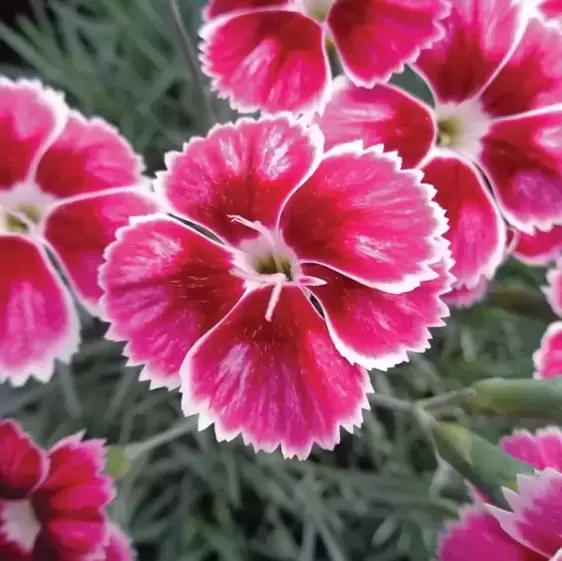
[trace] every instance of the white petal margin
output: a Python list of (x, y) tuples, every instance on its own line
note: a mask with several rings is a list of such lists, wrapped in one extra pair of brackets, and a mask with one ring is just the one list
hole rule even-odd
[(55, 370), (55, 361), (70, 362), (71, 358), (77, 350), (80, 342), (80, 321), (70, 293), (58, 275), (47, 254), (41, 246), (18, 234), (12, 234), (34, 247), (39, 254), (44, 265), (51, 276), (62, 296), (68, 313), (68, 325), (58, 342), (47, 350), (43, 359), (28, 362), (24, 369), (11, 370), (0, 361), (0, 383), (8, 381), (13, 387), (21, 387), (32, 377), (44, 383), (50, 380)]
[(557, 261), (556, 267), (548, 272), (546, 278), (548, 285), (542, 288), (542, 290), (554, 312), (562, 317), (562, 258)]
[(553, 339), (559, 336), (562, 338), (562, 320), (549, 325), (541, 340), (540, 347), (533, 354), (533, 362), (535, 369), (534, 377), (537, 379), (544, 379), (541, 373), (544, 369), (546, 356), (551, 351), (550, 346)]
[(55, 125), (49, 136), (45, 141), (32, 162), (24, 182), (33, 181), (39, 164), (41, 159), (53, 143), (63, 131), (68, 119), (69, 114), (69, 110), (63, 93), (44, 86), (39, 80), (20, 79), (13, 81), (0, 75), (0, 88), (4, 87), (11, 89), (18, 90), (23, 88), (36, 94), (51, 110), (55, 118)]
[(432, 217), (436, 222), (436, 227), (428, 238), (432, 247), (432, 255), (421, 263), (421, 272), (413, 274), (406, 274), (400, 282), (371, 282), (319, 260), (302, 260), (308, 262), (324, 266), (352, 279), (361, 284), (392, 294), (403, 294), (419, 287), (422, 282), (437, 278), (438, 274), (430, 267), (448, 258), (448, 250), (443, 242), (443, 236), (449, 229), (445, 212), (434, 200), (436, 193), (434, 187), (423, 182), (423, 172), (419, 170), (405, 170), (401, 169), (402, 161), (397, 152), (384, 152), (384, 147), (381, 143), (365, 149), (362, 139), (336, 146), (326, 152), (323, 159), (327, 159), (331, 157), (346, 155), (353, 156), (374, 156), (376, 160), (385, 160), (391, 163), (395, 172), (407, 176), (416, 183), (431, 212)]
[(295, 448), (277, 440), (256, 440), (242, 430), (231, 431), (225, 428), (219, 417), (213, 414), (209, 406), (209, 400), (200, 400), (195, 397), (191, 389), (192, 367), (191, 363), (193, 356), (207, 339), (213, 336), (214, 332), (235, 313), (238, 307), (244, 305), (246, 298), (253, 291), (247, 291), (233, 308), (218, 324), (199, 339), (189, 351), (180, 369), (182, 402), (181, 401), (182, 410), (186, 416), (199, 415), (198, 426), (200, 431), (214, 425), (215, 434), (218, 441), (231, 441), (240, 435), (245, 445), (252, 445), (255, 451), (273, 452), (279, 447), (285, 459), (295, 457), (304, 461), (310, 454), (314, 444), (319, 444), (324, 450), (333, 450), (340, 441), (340, 427), (351, 433), (363, 423), (363, 410), (371, 410), (367, 395), (374, 392), (368, 372), (362, 368), (362, 398), (353, 414), (348, 418), (339, 421), (330, 437), (324, 441), (310, 439), (304, 447)]
[[(278, 6), (236, 10), (217, 17), (204, 24), (199, 31), (199, 35), (204, 42), (200, 50), (199, 59), (205, 74), (211, 78), (211, 90), (221, 99), (227, 99), (231, 107), (240, 113), (246, 114), (258, 111), (265, 116), (270, 115), (258, 105), (246, 104), (233, 100), (231, 88), (219, 88), (217, 83), (220, 77), (215, 73), (211, 72), (209, 66), (210, 62), (205, 50), (205, 43), (213, 40), (215, 35), (224, 24), (241, 16), (252, 14), (281, 11), (290, 12), (299, 12), (290, 6), (279, 5)], [(322, 112), (331, 98), (330, 86), (332, 79), (332, 70), (326, 46), (329, 34), (325, 26), (322, 31), (322, 41), (319, 47), (322, 51), (326, 70), (326, 78), (322, 89), (316, 98), (302, 108), (298, 113), (311, 119), (317, 111)]]
[[(403, 348), (396, 352), (392, 353), (388, 353), (377, 357), (367, 356), (357, 352), (343, 341), (338, 335), (330, 319), (330, 315), (324, 312), (324, 318), (331, 338), (338, 352), (352, 364), (356, 364), (368, 370), (375, 369), (385, 371), (397, 365), (406, 362), (410, 362), (408, 352), (423, 353), (431, 347), (431, 343), (432, 335), (428, 328), (442, 327), (446, 325), (444, 319), (450, 316), (450, 311), (448, 306), (441, 297), (450, 291), (455, 279), (449, 272), (453, 262), (452, 257), (444, 257), (446, 276), (442, 289), (435, 296), (438, 301), (437, 305), (439, 310), (438, 315), (439, 319), (432, 323), (427, 325), (423, 330), (423, 334), (415, 345), (407, 348)], [(443, 240), (443, 243), (446, 247), (449, 243)], [(446, 255), (447, 250), (444, 250)]]
[(502, 528), (508, 535), (521, 544), (547, 557), (549, 552), (539, 549), (536, 544), (529, 542), (520, 531), (519, 526), (529, 526), (529, 522), (526, 517), (528, 513), (536, 511), (536, 501), (548, 497), (552, 492), (552, 486), (556, 485), (559, 489), (562, 485), (562, 474), (552, 468), (548, 467), (542, 471), (537, 471), (535, 475), (518, 474), (516, 480), (519, 493), (507, 488), (502, 488), (505, 499), (512, 511), (507, 511), (495, 506), (486, 504), (486, 508), (496, 519)]
[[(107, 287), (104, 281), (104, 272), (111, 257), (113, 251), (122, 239), (124, 234), (127, 230), (132, 229), (138, 224), (151, 221), (156, 219), (173, 220), (175, 224), (177, 222), (165, 214), (161, 213), (155, 213), (147, 216), (131, 217), (128, 225), (117, 230), (115, 241), (105, 248), (104, 255), (104, 259), (105, 263), (101, 266), (98, 272), (98, 281), (104, 293), (101, 298), (98, 305), (98, 313), (99, 317), (111, 325), (105, 335), (105, 339), (116, 342), (122, 342), (127, 340), (126, 336), (122, 334), (116, 325), (112, 323), (106, 311), (106, 295)], [(149, 367), (143, 360), (137, 360), (131, 352), (130, 343), (127, 343), (123, 350), (123, 355), (127, 357), (126, 367), (142, 367), (139, 376), (139, 381), (148, 381), (150, 390), (165, 388), (170, 390), (178, 388), (180, 384), (180, 380), (179, 376), (175, 377), (167, 376), (161, 372)]]
[[(283, 209), (289, 197), (312, 176), (322, 161), (324, 152), (325, 138), (319, 126), (315, 124), (309, 126), (305, 118), (297, 118), (293, 114), (284, 112), (274, 115), (263, 115), (258, 118), (242, 117), (232, 123), (216, 124), (210, 130), (206, 137), (191, 137), (189, 141), (183, 144), (181, 151), (169, 151), (164, 155), (165, 171), (156, 172), (152, 185), (158, 202), (164, 211), (183, 219), (187, 219), (198, 226), (209, 231), (208, 227), (195, 220), (191, 217), (176, 210), (167, 195), (167, 182), (176, 159), (182, 156), (196, 143), (207, 141), (216, 131), (228, 129), (235, 131), (243, 124), (260, 124), (266, 122), (278, 122), (285, 121), (288, 126), (300, 129), (303, 137), (307, 137), (314, 154), (313, 163), (308, 172), (301, 181), (287, 196), (279, 211), (278, 222)], [(226, 243), (217, 233), (212, 232), (215, 237)]]

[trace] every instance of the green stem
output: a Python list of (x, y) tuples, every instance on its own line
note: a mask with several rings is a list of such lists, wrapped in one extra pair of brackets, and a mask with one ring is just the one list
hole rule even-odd
[(182, 436), (196, 431), (197, 427), (197, 420), (194, 416), (180, 422), (166, 430), (142, 442), (129, 444), (125, 447), (125, 451), (128, 458), (132, 461), (141, 455), (153, 450), (158, 447), (173, 441)]
[(413, 412), (414, 404), (410, 402), (396, 398), (378, 392), (373, 394), (369, 395), (369, 401), (377, 407), (386, 409), (397, 412), (412, 414)]
[(67, 410), (72, 418), (80, 418), (82, 415), (82, 404), (76, 388), (74, 376), (68, 365), (61, 363), (58, 366), (58, 380), (60, 385)]
[(552, 310), (541, 293), (520, 285), (504, 285), (500, 284), (491, 287), (487, 297), (489, 303), (510, 312), (525, 316), (544, 320), (549, 323), (555, 321), (559, 318)]
[(449, 392), (429, 398), (417, 401), (417, 406), (429, 411), (435, 412), (461, 405), (472, 395), (474, 394), (474, 390), (471, 388), (462, 388), (464, 389)]
[(207, 129), (213, 126), (217, 120), (211, 101), (208, 96), (202, 73), (201, 72), (196, 48), (190, 35), (183, 24), (182, 17), (176, 0), (164, 0), (164, 5), (168, 15), (176, 42), (183, 56), (192, 85), (196, 86), (196, 91), (207, 121), (205, 125)]

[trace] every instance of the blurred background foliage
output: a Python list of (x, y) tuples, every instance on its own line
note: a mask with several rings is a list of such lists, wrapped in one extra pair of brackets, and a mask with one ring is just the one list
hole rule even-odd
[[(178, 424), (183, 436), (135, 459), (131, 470), (119, 480), (120, 493), (112, 508), (112, 516), (135, 540), (141, 561), (407, 561), (427, 561), (433, 558), (437, 535), (445, 519), (455, 518), (458, 504), (467, 498), (462, 481), (447, 466), (438, 464), (423, 434), (406, 413), (396, 413), (374, 402), (361, 430), (352, 436), (345, 433), (334, 453), (315, 450), (308, 462), (284, 461), (280, 454), (255, 454), (239, 441), (217, 444), (212, 429), (197, 433), (195, 421), (182, 419), (178, 392), (149, 391), (147, 383), (138, 383), (138, 369), (126, 367), (119, 345), (103, 340), (106, 326), (84, 314), (83, 345), (70, 366), (60, 366), (49, 385), (31, 383), (19, 390), (0, 385), (0, 417), (15, 416), (45, 446), (74, 431), (85, 429), (88, 437), (102, 437), (117, 445), (144, 441)], [(1, 73), (11, 76), (35, 76), (67, 93), (69, 102), (88, 114), (98, 114), (117, 125), (146, 159), (149, 174), (162, 167), (162, 154), (210, 128), (200, 104), (208, 102), (219, 123), (234, 118), (227, 104), (210, 96), (200, 75), (189, 71), (175, 40), (164, 0), (37, 0), (10, 2), (1, 3), (0, 43)], [(445, 329), (436, 330), (432, 350), (387, 373), (373, 372), (374, 386), (379, 395), (414, 400), (435, 396), (487, 377), (531, 377), (532, 355), (548, 322), (537, 306), (537, 318), (518, 316), (498, 306), (494, 296), (489, 301), (453, 315)], [(498, 283), (517, 283), (538, 296), (545, 272), (510, 261), (502, 268)], [(470, 418), (460, 410), (449, 414), (494, 442), (511, 428), (504, 418)], [(203, 0), (179, 0), (185, 23), (195, 43)], [(423, 98), (429, 94), (421, 81), (410, 71), (394, 80)]]

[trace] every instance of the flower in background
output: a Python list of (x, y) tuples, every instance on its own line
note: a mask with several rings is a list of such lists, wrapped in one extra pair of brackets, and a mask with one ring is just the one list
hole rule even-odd
[(517, 479), (517, 491), (505, 490), (504, 495), (512, 511), (505, 510), (479, 502), (463, 509), (459, 521), (449, 524), (440, 544), (438, 557), (439, 561), (471, 561), (475, 559), (494, 559), (498, 561), (559, 561), (562, 557), (562, 520), (559, 506), (562, 500), (562, 432), (557, 428), (540, 429), (535, 435), (525, 431), (518, 431), (500, 441), (501, 448), (513, 456), (532, 465), (537, 470), (535, 475), (519, 475)]
[(100, 440), (82, 440), (80, 435), (64, 438), (48, 451), (41, 450), (13, 420), (0, 420), (0, 547), (0, 558), (4, 561), (61, 561), (65, 560), (118, 561), (130, 561), (134, 556), (126, 538), (119, 529), (108, 520), (105, 509), (114, 497), (115, 493), (111, 479), (103, 474), (105, 448)]
[[(535, 353), (533, 357), (535, 366), (535, 377), (541, 379), (562, 376), (562, 321), (556, 321), (549, 326), (542, 339), (540, 347)], [(543, 289), (548, 301), (554, 312), (562, 318), (562, 258), (558, 262), (556, 267), (547, 273), (547, 278), (548, 286)]]
[(445, 209), (450, 228), (447, 234), (455, 263), (452, 270), (460, 290), (478, 290), (485, 280), (492, 278), (506, 253), (506, 222), (528, 235), (562, 224), (562, 101), (562, 33), (534, 15), (527, 2), (475, 0), (452, 1), (451, 14), (444, 20), (445, 36), (421, 54), (414, 66), (426, 80), (432, 91), (435, 104), (434, 109), (391, 85), (377, 85), (369, 89), (356, 87), (343, 77), (336, 80), (332, 99), (319, 121), (329, 147), (359, 137), (368, 145), (383, 143), (386, 149), (399, 151), (406, 167), (420, 167), (425, 173), (424, 180), (436, 187), (436, 201)]
[(0, 144), (2, 151), (0, 166), (0, 258), (3, 264), (0, 279), (0, 381), (8, 380), (15, 385), (21, 385), (32, 375), (45, 382), (52, 374), (55, 359), (68, 360), (77, 347), (79, 340), (79, 321), (70, 294), (59, 277), (50, 259), (54, 257), (81, 303), (94, 313), (101, 293), (97, 281), (97, 268), (101, 264), (104, 247), (113, 239), (115, 230), (128, 222), (129, 217), (155, 210), (155, 204), (140, 191), (141, 163), (127, 142), (110, 126), (98, 118), (88, 119), (67, 108), (62, 95), (33, 81), (13, 82), (0, 78)]
[(520, 232), (515, 233), (517, 239), (513, 247), (512, 255), (521, 261), (531, 266), (545, 266), (562, 256), (562, 225), (558, 225), (547, 231), (543, 231), (537, 230), (531, 234)]
[(112, 323), (108, 337), (129, 342), (126, 348), (131, 364), (145, 364), (142, 377), (154, 387), (181, 387), (185, 414), (198, 414), (203, 427), (214, 423), (218, 439), (229, 439), (240, 434), (257, 448), (271, 451), (280, 445), (284, 454), (307, 457), (314, 442), (331, 449), (339, 439), (339, 427), (359, 424), (371, 382), (361, 367), (385, 369), (407, 359), (406, 351), (423, 351), (428, 347), (429, 327), (440, 325), (448, 312), (438, 296), (449, 289), (449, 278), (445, 273), (446, 243), (440, 236), (446, 228), (441, 209), (431, 201), (433, 190), (420, 182), (418, 171), (400, 171), (396, 156), (383, 154), (380, 147), (365, 150), (357, 142), (323, 154), (323, 138), (316, 126), (306, 130), (289, 117), (256, 120), (242, 119), (235, 124), (215, 127), (206, 139), (194, 138), (181, 151), (166, 156), (167, 171), (158, 175), (157, 190), (165, 197), (171, 213), (212, 233), (216, 242), (175, 218), (164, 215), (142, 218), (117, 233), (118, 240), (108, 248), (100, 277), (105, 294), (101, 302), (105, 318)]
[(401, 0), (211, 0), (204, 14), (212, 20), (201, 30), (203, 71), (212, 78), (212, 87), (223, 97), (227, 97), (234, 108), (246, 113), (259, 109), (269, 113), (288, 111), (297, 113), (313, 111), (323, 106), (328, 97), (331, 74), (328, 52), (334, 48), (345, 72), (355, 84), (368, 87), (379, 81), (386, 81), (393, 72), (402, 70), (404, 63), (415, 60), (421, 49), (441, 37), (443, 30), (438, 21), (446, 15), (448, 4), (447, 0), (417, 0), (413, 2)]

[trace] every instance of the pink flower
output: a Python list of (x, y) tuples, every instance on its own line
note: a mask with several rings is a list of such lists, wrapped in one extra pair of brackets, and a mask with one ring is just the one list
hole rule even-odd
[(562, 498), (562, 432), (557, 428), (552, 427), (540, 430), (534, 435), (526, 431), (517, 431), (500, 442), (501, 447), (515, 457), (534, 466), (537, 470), (536, 475), (519, 475), (517, 479), (518, 491), (504, 490), (504, 495), (511, 509), (507, 511), (490, 505), (479, 504), (462, 508), (460, 521), (449, 524), (440, 544), (438, 557), (440, 561), (471, 561), (475, 559), (493, 559), (497, 561), (560, 561), (562, 557), (562, 513), (559, 508)]
[(437, 22), (446, 15), (447, 0), (303, 0), (211, 0), (205, 12), (206, 18), (214, 18), (201, 30), (203, 71), (212, 78), (212, 87), (223, 97), (227, 97), (234, 108), (245, 113), (260, 109), (270, 113), (285, 111), (298, 113), (312, 111), (323, 106), (328, 97), (331, 75), (328, 51), (333, 47), (338, 54), (345, 72), (356, 85), (371, 86), (377, 81), (386, 81), (393, 72), (402, 70), (404, 63), (415, 60), (421, 49), (441, 37), (443, 29)]
[[(535, 378), (541, 379), (562, 376), (562, 321), (556, 321), (549, 326), (542, 339), (539, 349), (535, 352), (533, 357), (535, 366)], [(562, 258), (559, 259), (556, 267), (547, 273), (547, 277), (548, 285), (543, 290), (551, 307), (555, 313), (562, 317)]]
[(538, 10), (540, 15), (545, 18), (545, 21), (560, 25), (562, 18), (562, 0), (538, 0), (537, 5)]
[(44, 382), (52, 375), (54, 359), (68, 360), (77, 347), (79, 340), (78, 318), (70, 295), (48, 257), (54, 257), (81, 303), (94, 313), (101, 292), (96, 279), (104, 248), (113, 238), (116, 228), (126, 224), (130, 216), (155, 210), (155, 205), (139, 190), (141, 163), (125, 140), (110, 126), (99, 118), (89, 119), (67, 108), (61, 95), (35, 82), (24, 81), (12, 82), (0, 77), (0, 144), (3, 150), (0, 165), (0, 255), (3, 265), (0, 281), (0, 382), (8, 380), (15, 385), (21, 385), (32, 375)]
[[(166, 155), (167, 171), (158, 175), (157, 187), (174, 215), (213, 233), (217, 243), (177, 219), (162, 215), (142, 219), (118, 232), (118, 241), (110, 246), (100, 276), (105, 293), (102, 303), (106, 319), (112, 322), (108, 337), (129, 341), (126, 350), (132, 364), (146, 364), (141, 377), (156, 387), (181, 387), (185, 415), (198, 414), (203, 428), (213, 423), (219, 439), (230, 439), (240, 433), (258, 449), (273, 450), (280, 444), (285, 455), (307, 456), (314, 442), (331, 449), (338, 441), (340, 425), (349, 429), (360, 421), (370, 381), (361, 367), (385, 369), (407, 359), (406, 351), (426, 350), (430, 336), (428, 327), (441, 325), (447, 310), (438, 297), (451, 282), (440, 263), (446, 252), (441, 234), (445, 229), (441, 210), (431, 201), (431, 188), (419, 182), (419, 172), (400, 172), (396, 158), (377, 147), (365, 150), (358, 144), (342, 146), (323, 155), (323, 138), (317, 127), (306, 129), (285, 116), (214, 127), (206, 139), (194, 138), (180, 152)], [(313, 296), (327, 323), (309, 301)]]
[(517, 259), (531, 266), (544, 266), (562, 256), (562, 225), (558, 225), (547, 231), (543, 231), (537, 230), (531, 234), (521, 232), (517, 232), (517, 241), (512, 253)]
[(414, 66), (426, 79), (435, 100), (435, 107), (430, 107), (391, 85), (377, 85), (370, 89), (358, 88), (343, 78), (335, 80), (333, 97), (319, 122), (330, 147), (357, 137), (369, 145), (383, 143), (386, 149), (398, 151), (407, 167), (421, 167), (425, 174), (424, 180), (436, 187), (436, 200), (446, 211), (450, 228), (447, 234), (455, 264), (451, 272), (457, 279), (457, 288), (476, 289), (486, 278), (490, 280), (504, 258), (506, 243), (506, 221), (522, 232), (533, 234), (536, 228), (546, 230), (562, 222), (562, 67), (562, 33), (533, 15), (527, 2), (476, 0), (453, 1), (451, 13), (444, 22), (445, 36), (421, 54)]
[(48, 451), (41, 450), (16, 423), (10, 420), (0, 420), (0, 542), (0, 560), (8, 561), (129, 561), (133, 556), (122, 533), (107, 520), (105, 508), (115, 495), (111, 479), (103, 475), (105, 449), (102, 442), (97, 440), (83, 441), (80, 435), (65, 438)]

